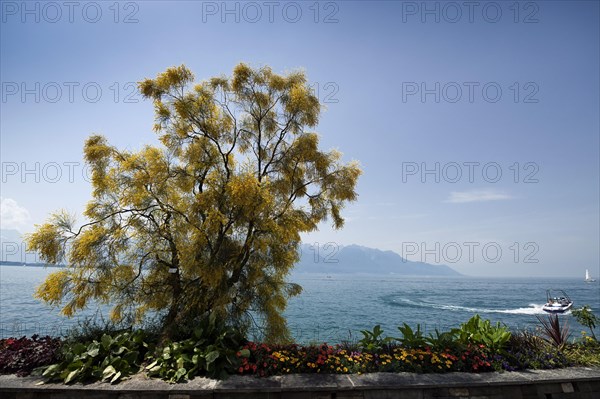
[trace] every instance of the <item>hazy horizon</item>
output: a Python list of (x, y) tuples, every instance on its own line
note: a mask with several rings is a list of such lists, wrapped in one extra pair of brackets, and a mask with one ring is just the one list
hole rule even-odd
[[(453, 264), (427, 262), (423, 260), (412, 261), (402, 256), (402, 254), (392, 250), (370, 247), (354, 243), (348, 244), (340, 244), (332, 242), (322, 243), (301, 242), (300, 249), (302, 256), (306, 256), (308, 262), (314, 261), (317, 266), (323, 266), (323, 271), (315, 272), (306, 272), (301, 270), (301, 266), (306, 262), (299, 262), (291, 272), (292, 276), (317, 274), (326, 275), (351, 276), (362, 275), (402, 277), (421, 277), (425, 276), (447, 278), (460, 277), (476, 278), (480, 277), (501, 278), (535, 278), (540, 276), (532, 275), (512, 275), (492, 274), (480, 275), (463, 273)], [(358, 247), (373, 251), (391, 252), (410, 262), (420, 262), (435, 266), (448, 267), (460, 274), (456, 276), (440, 275), (427, 275), (392, 273), (388, 274), (370, 272), (370, 268), (362, 272), (338, 272), (332, 271), (326, 267), (338, 264), (345, 266), (338, 256), (340, 251), (346, 247)], [(3, 234), (14, 232), (21, 234), (18, 229), (8, 230), (2, 229), (0, 233), (0, 241), (2, 252), (0, 262), (17, 262), (29, 265), (44, 263), (40, 259), (38, 254), (25, 251), (26, 246), (24, 240), (6, 240)], [(548, 278), (581, 280), (583, 275), (576, 275), (570, 274), (543, 275)], [(591, 269), (592, 277), (597, 278), (595, 271)], [(403, 262), (397, 265), (402, 268)]]

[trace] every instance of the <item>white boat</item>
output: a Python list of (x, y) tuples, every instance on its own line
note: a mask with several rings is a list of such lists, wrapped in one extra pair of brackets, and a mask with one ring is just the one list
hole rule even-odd
[(552, 313), (563, 313), (572, 308), (573, 302), (565, 292), (561, 290), (556, 290), (552, 291), (547, 289), (547, 301), (545, 305), (543, 305), (542, 309), (547, 312)]
[(586, 269), (585, 278), (585, 282), (595, 282), (596, 280), (591, 277), (589, 273), (589, 271), (590, 270)]

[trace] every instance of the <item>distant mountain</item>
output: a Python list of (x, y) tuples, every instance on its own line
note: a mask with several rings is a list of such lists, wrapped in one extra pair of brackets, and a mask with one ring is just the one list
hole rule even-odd
[[(428, 263), (408, 261), (396, 253), (357, 245), (342, 246), (332, 245), (328, 247), (327, 245), (312, 246), (304, 243), (301, 247), (301, 259), (292, 271), (296, 273), (345, 274), (363, 273), (368, 274), (430, 276), (458, 276), (462, 275), (446, 265), (433, 265)], [(43, 265), (36, 253), (26, 252), (26, 247), (22, 235), (16, 230), (1, 229), (0, 234), (0, 265), (20, 265), (25, 264), (39, 266)]]
[(301, 259), (295, 267), (294, 273), (352, 274), (360, 273), (369, 274), (432, 276), (460, 276), (461, 274), (446, 265), (434, 265), (422, 262), (409, 261), (392, 251), (387, 251), (355, 245), (343, 246), (333, 246), (329, 247), (322, 245), (317, 247), (305, 243), (301, 247)]

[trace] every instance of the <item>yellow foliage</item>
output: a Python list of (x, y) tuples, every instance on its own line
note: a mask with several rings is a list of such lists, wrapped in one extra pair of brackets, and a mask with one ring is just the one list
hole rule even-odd
[(32, 234), (26, 235), (27, 251), (37, 251), (43, 259), (50, 263), (55, 264), (60, 262), (62, 257), (62, 235), (60, 230), (56, 224), (51, 222), (40, 225), (36, 225), (36, 231)]
[(109, 315), (110, 319), (114, 322), (118, 322), (122, 320), (123, 316), (122, 312), (123, 310), (123, 304), (119, 304), (114, 307), (111, 310)]
[(65, 269), (51, 273), (47, 276), (43, 283), (38, 286), (36, 290), (35, 296), (52, 305), (58, 305), (65, 295), (70, 279), (69, 272)]
[(85, 158), (92, 170), (93, 197), (84, 212), (89, 221), (79, 230), (72, 228), (73, 221), (64, 213), (55, 215), (28, 238), (28, 247), (39, 252), (45, 261), (58, 263), (66, 252), (69, 268), (50, 274), (35, 294), (48, 303), (57, 305), (65, 301), (62, 312), (71, 315), (92, 300), (112, 303), (112, 320), (120, 320), (129, 314), (140, 322), (148, 311), (160, 311), (167, 315), (165, 329), (196, 316), (210, 312), (239, 323), (247, 311), (253, 309), (265, 317), (269, 340), (284, 341), (290, 337), (282, 313), (289, 297), (299, 294), (301, 287), (286, 283), (286, 277), (299, 258), (300, 233), (315, 230), (322, 221), (331, 218), (335, 227), (343, 226), (342, 210), (345, 203), (356, 200), (355, 187), (361, 172), (357, 163), (342, 164), (339, 151), (320, 151), (318, 135), (304, 130), (317, 124), (321, 106), (308, 85), (303, 71), (278, 76), (268, 67), (254, 69), (244, 63), (235, 67), (231, 78), (220, 76), (191, 87), (194, 75), (184, 66), (170, 68), (153, 79), (144, 79), (139, 85), (141, 93), (154, 102), (156, 117), (155, 128), (163, 147), (147, 146), (138, 151), (123, 151), (110, 146), (102, 136), (92, 135), (84, 145)]

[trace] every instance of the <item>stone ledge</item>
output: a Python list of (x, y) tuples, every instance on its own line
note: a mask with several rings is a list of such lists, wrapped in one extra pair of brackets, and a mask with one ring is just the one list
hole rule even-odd
[(343, 375), (295, 374), (262, 378), (234, 376), (224, 381), (217, 381), (205, 378), (196, 378), (186, 383), (173, 384), (139, 375), (115, 385), (101, 383), (65, 385), (61, 384), (50, 384), (36, 385), (42, 380), (38, 377), (17, 377), (13, 375), (0, 375), (0, 392), (3, 399), (40, 398), (117, 398), (126, 399), (149, 398), (155, 399), (232, 398), (245, 395), (260, 398), (388, 398), (406, 397), (413, 398), (445, 397), (450, 398), (466, 397), (511, 398), (545, 397), (550, 398), (591, 398), (600, 395), (600, 368), (586, 368), (581, 367), (553, 370), (537, 370), (514, 372), (473, 374), (469, 373), (427, 374), (399, 373), (376, 373), (360, 375)]

